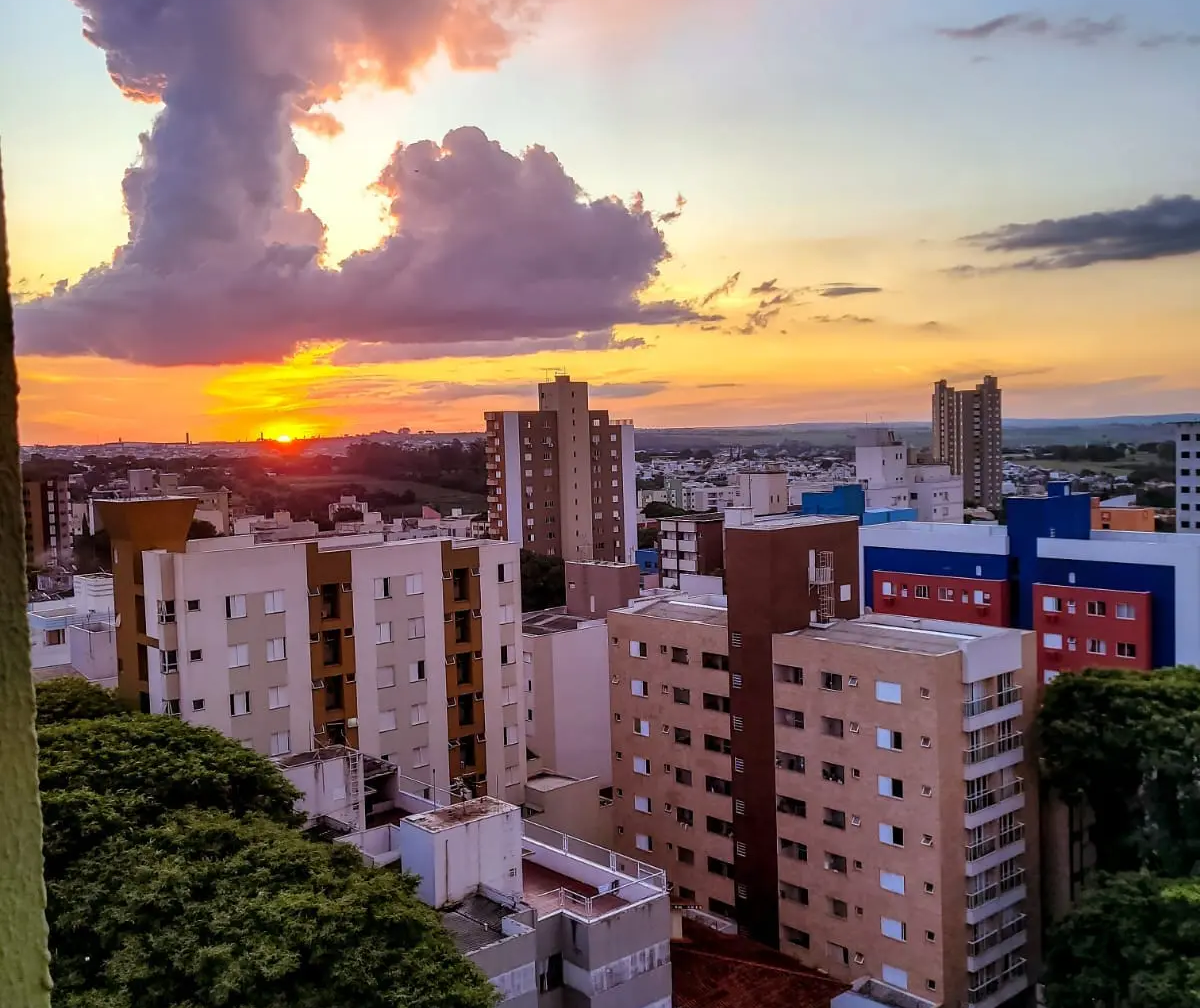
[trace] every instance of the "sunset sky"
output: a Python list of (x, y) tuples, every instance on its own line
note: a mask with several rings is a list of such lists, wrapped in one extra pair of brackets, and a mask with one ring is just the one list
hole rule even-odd
[[(477, 0), (472, 18), (370, 17), (382, 0), (296, 0), (288, 24), (275, 25), (261, 0), (163, 0), (179, 23), (134, 24), (134, 0), (0, 0), (0, 119), (18, 319), (24, 443), (308, 436), (401, 428), (480, 429), (483, 410), (528, 407), (548, 368), (593, 383), (598, 404), (647, 427), (927, 418), (930, 382), (1000, 375), (1009, 416), (1052, 417), (1200, 411), (1200, 4), (1175, 0), (1045, 1), (1029, 9), (977, 0)], [(136, 220), (132, 235), (121, 183), (165, 102), (166, 110), (127, 186)], [(96, 45), (83, 37), (81, 7), (97, 19)], [(104, 47), (126, 93), (109, 78)]]

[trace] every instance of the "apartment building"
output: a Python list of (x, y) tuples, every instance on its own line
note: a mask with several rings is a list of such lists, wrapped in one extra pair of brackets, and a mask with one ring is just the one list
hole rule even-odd
[(865, 490), (865, 509), (913, 508), (918, 520), (960, 523), (963, 519), (963, 477), (954, 474), (949, 464), (930, 464), (916, 461), (915, 452), (901, 440), (893, 430), (879, 427), (867, 427), (856, 433), (855, 478)]
[(538, 410), (485, 413), (485, 441), (488, 496), (488, 528), (490, 537), (513, 541), (530, 551), (571, 560), (604, 560), (632, 563), (636, 546), (636, 474), (633, 421), (611, 419), (608, 411), (590, 409), (587, 382), (574, 382), (562, 374), (538, 386)]
[(683, 518), (659, 518), (660, 539), (659, 544), (661, 583), (662, 588), (680, 588), (680, 574), (714, 575), (723, 570), (724, 515), (718, 513), (690, 516)]
[(666, 869), (676, 898), (736, 922), (743, 932), (849, 983), (867, 976), (935, 1004), (996, 1006), (1031, 986), (1037, 960), (1037, 801), (1031, 757), (1022, 740), (1033, 711), (1022, 700), (1036, 678), (1035, 638), (1015, 630), (880, 616), (856, 617), (855, 521), (809, 518), (731, 530), (727, 548), (729, 595), (641, 599), (609, 616), (616, 847)]
[(497, 541), (424, 538), (390, 541), (378, 534), (259, 544), (250, 535), (187, 541), (194, 499), (154, 498), (100, 504), (113, 544), (119, 690), (147, 711), (166, 713), (213, 728), (265, 754), (274, 756), (342, 743), (388, 760), (409, 776), (442, 787), (455, 780), (473, 792), (519, 797), (526, 773), (519, 658), (520, 604), (517, 545)]
[(1043, 684), (1060, 673), (1096, 666), (1146, 670), (1178, 664), (1200, 664), (1200, 538), (1173, 534), (1093, 529), (1091, 497), (1072, 493), (1068, 483), (1051, 482), (1046, 497), (1007, 498), (1008, 526), (968, 525), (957, 526), (912, 522), (862, 528), (863, 603), (874, 611), (1034, 630), (1038, 638), (1038, 668)]
[(1200, 533), (1200, 421), (1176, 423), (1176, 527), (1178, 532), (1190, 534)]
[(25, 481), (22, 485), (22, 497), (24, 516), (26, 567), (30, 571), (67, 564), (71, 559), (73, 545), (70, 531), (71, 509), (68, 481), (63, 478), (37, 481)]
[(932, 401), (932, 419), (933, 429), (932, 452), (935, 462), (950, 465), (953, 474), (962, 477), (966, 498), (986, 507), (994, 507), (1001, 503), (1003, 480), (1001, 455), (1002, 443), (1001, 391), (996, 377), (984, 376), (983, 381), (970, 390), (956, 390), (944, 380), (935, 383)]

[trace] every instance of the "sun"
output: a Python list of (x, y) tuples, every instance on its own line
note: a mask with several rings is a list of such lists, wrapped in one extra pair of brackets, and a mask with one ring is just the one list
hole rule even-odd
[(276, 436), (275, 441), (282, 444), (287, 444), (293, 442), (293, 436), (286, 434), (283, 434)]

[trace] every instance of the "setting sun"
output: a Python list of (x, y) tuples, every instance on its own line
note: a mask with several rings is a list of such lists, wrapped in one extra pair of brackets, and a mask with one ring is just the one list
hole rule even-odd
[(285, 434), (277, 435), (275, 439), (278, 443), (285, 444), (290, 443), (293, 439), (291, 435)]

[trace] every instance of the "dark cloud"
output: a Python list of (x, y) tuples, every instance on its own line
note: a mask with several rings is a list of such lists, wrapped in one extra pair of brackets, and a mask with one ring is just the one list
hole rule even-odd
[(779, 290), (776, 279), (769, 279), (751, 288), (750, 294), (762, 296), (773, 293)]
[(793, 291), (786, 291), (775, 294), (773, 297), (762, 299), (759, 304), (759, 309), (780, 306), (793, 303), (795, 295)]
[(740, 271), (734, 273), (728, 277), (722, 284), (710, 291), (701, 298), (698, 304), (701, 308), (706, 307), (712, 302), (717, 299), (728, 295), (733, 291), (740, 279)]
[[(997, 229), (966, 237), (965, 241), (991, 252), (1034, 252), (1039, 254), (1010, 265), (1009, 269), (1042, 270), (1083, 268), (1100, 262), (1146, 260), (1200, 253), (1200, 200), (1188, 195), (1173, 197), (1157, 197), (1133, 209), (1097, 212), (1071, 217), (1005, 225)], [(962, 276), (973, 276), (999, 267), (979, 268), (962, 264), (947, 271)]]
[(1138, 42), (1139, 47), (1147, 49), (1154, 49), (1177, 46), (1200, 47), (1200, 34), (1178, 32), (1164, 33), (1148, 36)]
[(810, 320), (821, 324), (851, 324), (855, 325), (874, 324), (877, 319), (850, 314), (844, 314), (840, 316), (821, 315), (813, 316)]
[(352, 342), (338, 347), (330, 356), (330, 362), (339, 365), (367, 364), (460, 357), (499, 357), (516, 356), (548, 351), (567, 352), (641, 349), (648, 345), (646, 340), (639, 336), (617, 336), (611, 331), (600, 331), (556, 339), (521, 338), (502, 341), (472, 341), (399, 345), (395, 344)]
[(1124, 23), (1116, 16), (1103, 20), (1081, 17), (1058, 23), (1052, 22), (1043, 17), (1019, 13), (1011, 13), (969, 26), (937, 29), (937, 34), (950, 39), (961, 41), (979, 41), (1001, 36), (1022, 35), (1046, 37), (1078, 45), (1091, 45), (1104, 38), (1124, 32)]
[(111, 264), (97, 267), (71, 286), (18, 306), (18, 338), (22, 353), (98, 355), (163, 365), (277, 360), (305, 341), (345, 340), (400, 345), (504, 344), (515, 339), (557, 341), (618, 326), (675, 323), (699, 318), (688, 305), (641, 300), (669, 252), (653, 215), (641, 205), (586, 197), (555, 156), (539, 145), (513, 156), (473, 127), (456, 128), (441, 141), (398, 144), (376, 187), (389, 201), (392, 230), (376, 248), (352, 256), (337, 269), (324, 268), (325, 227), (298, 197), (308, 166), (292, 138), (293, 125), (329, 132), (335, 127), (321, 106), (367, 76), (385, 87), (409, 88), (416, 72), (441, 53), (458, 69), (488, 69), (499, 63), (542, 4), (541, 0), (395, 2), (391, 0), (299, 0), (287, 4), (212, 0), (77, 0), (85, 15), (85, 37), (105, 52), (111, 77), (128, 98), (163, 104), (122, 187), (131, 229)]
[(588, 388), (600, 399), (621, 399), (645, 397), (657, 394), (667, 389), (669, 385), (666, 381), (650, 380), (641, 382), (619, 383), (605, 383), (591, 384)]
[(669, 223), (680, 218), (687, 203), (687, 199), (680, 194), (676, 196), (675, 205), (675, 210), (659, 214), (657, 218), (659, 223)]
[(727, 389), (744, 387), (742, 383), (709, 383), (696, 386), (699, 389), (711, 390), (709, 389)]
[(845, 283), (823, 285), (816, 289), (820, 296), (828, 298), (851, 296), (877, 293), (882, 291), (882, 287), (860, 285)]

